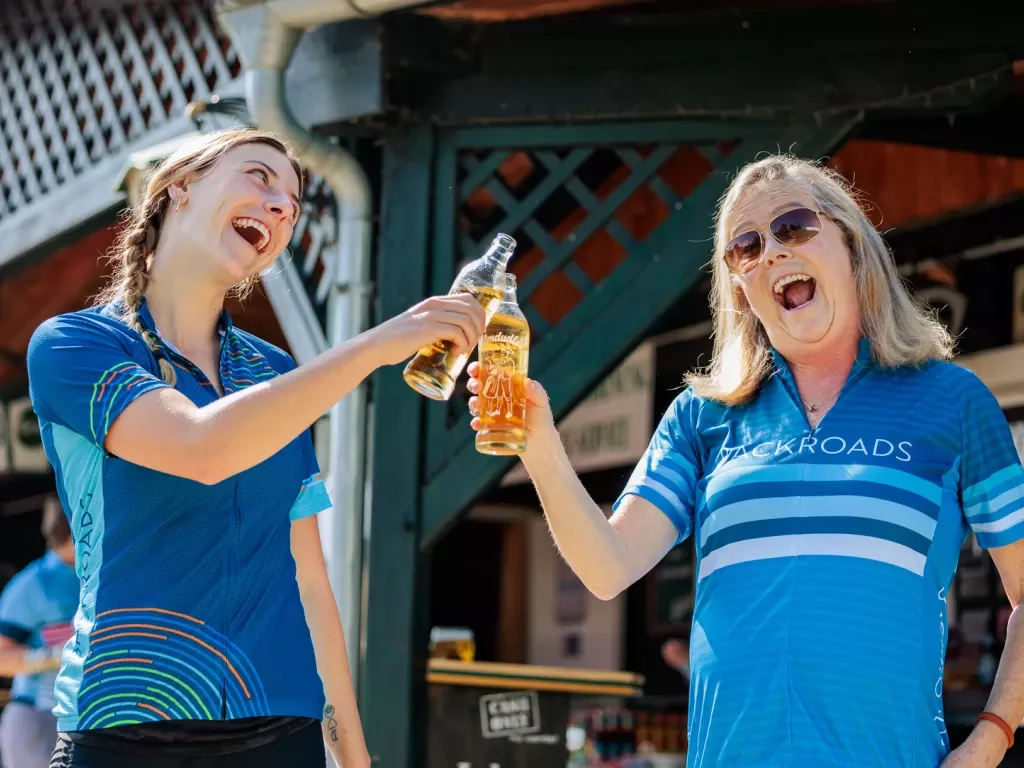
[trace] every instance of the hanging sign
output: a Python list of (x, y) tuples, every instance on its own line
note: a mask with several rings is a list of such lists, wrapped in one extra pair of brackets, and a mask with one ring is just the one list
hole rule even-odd
[(10, 458), (8, 471), (18, 473), (40, 473), (49, 471), (49, 465), (43, 447), (38, 419), (27, 396), (8, 402), (6, 406), (7, 426), (7, 442)]

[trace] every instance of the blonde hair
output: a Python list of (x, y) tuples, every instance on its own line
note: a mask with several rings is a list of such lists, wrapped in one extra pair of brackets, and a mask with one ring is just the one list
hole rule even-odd
[[(158, 359), (162, 379), (173, 386), (177, 379), (173, 367), (159, 352), (159, 345), (153, 334), (142, 326), (138, 314), (149, 285), (149, 258), (156, 250), (170, 201), (168, 190), (172, 184), (180, 183), (190, 176), (203, 174), (215, 166), (227, 152), (237, 147), (250, 144), (263, 144), (278, 150), (289, 159), (299, 180), (301, 197), (302, 173), (298, 161), (287, 145), (272, 134), (248, 128), (223, 130), (202, 134), (187, 142), (149, 172), (142, 196), (127, 212), (126, 222), (108, 258), (114, 265), (110, 284), (97, 298), (97, 303), (120, 301), (123, 305), (123, 319), (141, 335)], [(232, 289), (231, 294), (244, 298), (254, 286), (259, 276), (251, 276)]]
[(723, 259), (731, 221), (741, 197), (757, 184), (783, 183), (809, 195), (839, 228), (849, 249), (860, 308), (860, 328), (870, 342), (874, 363), (883, 368), (920, 365), (932, 359), (951, 359), (955, 342), (946, 329), (922, 303), (913, 298), (898, 273), (889, 248), (856, 199), (856, 192), (840, 174), (821, 165), (788, 155), (774, 155), (743, 167), (722, 198), (717, 211), (711, 301), (714, 331), (714, 352), (708, 369), (687, 375), (687, 383), (697, 395), (731, 406), (751, 402), (772, 370), (771, 346), (763, 326), (750, 309), (739, 283), (729, 271)]

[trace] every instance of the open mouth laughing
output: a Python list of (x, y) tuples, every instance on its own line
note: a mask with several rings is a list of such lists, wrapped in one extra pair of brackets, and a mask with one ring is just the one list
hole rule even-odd
[(252, 246), (258, 253), (262, 254), (269, 243), (271, 238), (269, 228), (258, 220), (250, 217), (239, 217), (232, 220), (232, 225), (236, 232)]
[(776, 302), (787, 311), (791, 311), (803, 308), (813, 301), (816, 291), (816, 280), (805, 273), (794, 273), (780, 278), (773, 284), (773, 292)]

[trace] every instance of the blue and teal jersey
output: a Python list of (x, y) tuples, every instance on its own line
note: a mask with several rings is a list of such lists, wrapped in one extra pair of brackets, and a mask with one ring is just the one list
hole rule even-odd
[[(213, 720), (278, 715), (322, 717), (324, 695), (299, 594), (290, 542), (290, 522), (330, 507), (308, 430), (264, 462), (212, 486), (138, 466), (105, 451), (105, 435), (124, 409), (140, 396), (169, 384), (161, 380), (157, 355), (169, 361), (176, 374), (175, 387), (199, 408), (214, 402), (219, 393), (201, 371), (159, 337), (155, 354), (140, 334), (122, 321), (116, 305), (106, 305), (49, 319), (33, 334), (27, 354), (31, 399), (40, 422), (43, 441), (74, 536), (81, 598), (56, 684), (58, 726), (62, 731), (87, 730), (158, 720)], [(294, 370), (293, 359), (276, 347), (234, 327), (225, 312), (221, 321), (220, 380), (226, 395)], [(144, 303), (139, 321), (156, 336), (152, 318)]]
[(837, 402), (814, 429), (810, 427), (788, 366), (776, 353), (774, 371), (751, 404), (729, 408), (684, 390), (669, 408), (622, 495), (636, 494), (654, 504), (675, 523), (680, 540), (693, 535), (697, 568), (692, 634), (688, 766), (859, 768), (866, 766), (936, 768), (950, 748), (941, 699), (948, 627), (946, 598), (964, 541), (972, 532), (982, 548), (998, 548), (1024, 538), (1024, 473), (1005, 418), (993, 395), (971, 372), (952, 364), (935, 361), (920, 367), (883, 370), (872, 362), (869, 343), (862, 339), (858, 358)]
[[(0, 634), (29, 649), (53, 648), (63, 645), (72, 634), (72, 623), (79, 601), (79, 582), (74, 569), (68, 565), (54, 552), (50, 551), (24, 568), (5, 587), (0, 597)], [(17, 675), (12, 682), (11, 699), (48, 711), (54, 706), (54, 686), (56, 672)]]

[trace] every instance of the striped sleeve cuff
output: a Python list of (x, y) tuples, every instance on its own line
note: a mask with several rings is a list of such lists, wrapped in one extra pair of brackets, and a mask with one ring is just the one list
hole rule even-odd
[(988, 549), (1008, 545), (1024, 538), (1024, 468), (1019, 464), (1013, 464), (993, 474), (986, 479), (967, 488), (962, 495), (965, 516), (981, 547)]
[(289, 514), (290, 520), (295, 521), (318, 513), (332, 506), (321, 474), (317, 473), (311, 476), (304, 481)]
[(105, 371), (94, 386), (89, 406), (89, 424), (92, 440), (99, 448), (103, 449), (108, 430), (125, 408), (141, 396), (149, 391), (169, 386), (166, 382), (159, 379), (134, 362), (128, 361), (118, 364)]
[(676, 543), (682, 542), (692, 531), (692, 516), (690, 506), (684, 500), (686, 496), (679, 482), (684, 479), (675, 472), (665, 472), (662, 466), (657, 473), (642, 472), (639, 466), (613, 506), (613, 510), (618, 508), (627, 495), (637, 495), (651, 503), (666, 515), (676, 528), (679, 533)]

